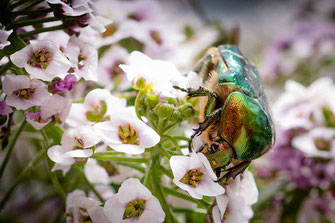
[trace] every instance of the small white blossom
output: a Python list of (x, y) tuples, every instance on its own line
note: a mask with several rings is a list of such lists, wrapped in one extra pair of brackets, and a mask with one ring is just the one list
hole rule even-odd
[(300, 150), (306, 153), (306, 155), (311, 157), (330, 158), (332, 157), (335, 158), (335, 130), (330, 128), (318, 127), (320, 128), (314, 128), (312, 129), (308, 132), (304, 134), (294, 137), (292, 141), (292, 144), (295, 148)]
[(7, 31), (5, 30), (0, 30), (0, 50), (1, 50), (5, 47), (11, 44), (10, 43), (8, 40), (9, 35), (14, 31), (12, 30)]
[(91, 124), (95, 122), (99, 122), (103, 121), (110, 120), (112, 113), (116, 112), (125, 108), (126, 104), (126, 100), (118, 98), (119, 97), (112, 96), (110, 92), (104, 89), (94, 89), (87, 94), (85, 98), (84, 103), (73, 103), (71, 108), (70, 113), (66, 121), (67, 124), (73, 127), (80, 125), (87, 124)]
[(86, 197), (84, 191), (80, 190), (76, 190), (68, 194), (66, 201), (66, 219), (67, 223), (79, 223), (86, 222), (86, 219), (87, 220), (93, 223), (110, 223), (110, 222), (105, 215), (103, 209), (104, 208), (100, 206), (100, 202), (94, 199)]
[(164, 96), (173, 96), (176, 89), (173, 89), (173, 85), (182, 81), (184, 81), (184, 77), (180, 74), (176, 67), (171, 63), (159, 60), (153, 60), (142, 53), (137, 51), (135, 51), (130, 54), (129, 63), (128, 65), (119, 65), (122, 69), (127, 75), (128, 80), (134, 84), (139, 78), (144, 78), (146, 82), (147, 86), (149, 86), (152, 91), (160, 93)]
[(71, 37), (68, 42), (65, 52), (66, 56), (68, 57), (71, 62), (73, 67), (72, 66), (71, 71), (75, 73), (76, 75), (85, 79), (86, 80), (97, 81), (97, 74), (98, 56), (97, 51), (94, 47), (87, 43), (85, 43), (74, 36), (71, 36)]
[(43, 82), (36, 80), (30, 80), (28, 76), (22, 75), (15, 75), (9, 74), (11, 75), (6, 75), (3, 81), (3, 88), (4, 92), (7, 96), (6, 101), (7, 104), (14, 107), (19, 110), (25, 110), (31, 107), (35, 106), (39, 106), (43, 104), (50, 96), (48, 92), (44, 87)]
[(212, 212), (214, 221), (214, 223), (223, 223), (221, 222), (230, 223), (246, 223), (250, 220), (253, 215), (251, 205), (257, 202), (258, 198), (258, 191), (252, 173), (247, 170), (241, 175), (237, 176), (235, 180), (229, 184), (226, 188), (226, 194), (218, 196), (216, 198), (217, 205), (213, 208)]
[(50, 41), (44, 40), (32, 40), (29, 45), (11, 55), (10, 58), (13, 63), (17, 66), (26, 70), (33, 78), (40, 79), (46, 81), (50, 81), (57, 76), (61, 78), (64, 78), (71, 66), (70, 61), (64, 56), (60, 50), (58, 45)]
[(320, 78), (311, 84), (310, 86), (306, 87), (297, 82), (291, 80), (286, 82), (285, 87), (285, 92), (280, 96), (275, 104), (274, 103), (273, 109), (275, 121), (277, 121), (279, 127), (283, 129), (302, 128), (308, 129), (315, 126), (315, 124), (319, 124), (324, 122), (324, 117), (322, 113), (322, 109), (327, 108), (331, 110), (335, 115), (335, 103), (332, 96), (335, 94), (335, 88), (333, 82), (330, 78)]
[(58, 165), (54, 165), (53, 171), (58, 170), (62, 170), (64, 175), (68, 171), (71, 165), (76, 162), (81, 163), (87, 161), (87, 158), (93, 154), (93, 146), (100, 142), (100, 138), (93, 130), (92, 126), (77, 126), (79, 127), (67, 129), (62, 136), (61, 145), (55, 145), (48, 149), (48, 157)]
[(130, 109), (124, 109), (126, 110), (114, 113), (110, 121), (103, 122), (95, 124), (94, 127), (95, 131), (101, 136), (103, 141), (113, 149), (117, 151), (122, 152), (129, 154), (140, 154), (144, 152), (146, 148), (154, 147), (160, 140), (160, 136), (151, 128), (144, 123), (144, 122), (137, 118), (133, 111), (130, 111)]
[(213, 181), (217, 180), (217, 177), (213, 171), (207, 158), (201, 153), (197, 153), (193, 152), (190, 156), (172, 156), (170, 160), (170, 164), (174, 177), (173, 181), (176, 185), (182, 189), (187, 191), (191, 196), (197, 199), (202, 199), (202, 195), (209, 196), (216, 196), (224, 193), (225, 189), (220, 185)]
[(114, 223), (130, 223), (128, 222), (145, 223), (149, 222), (152, 223), (160, 223), (164, 221), (165, 215), (159, 202), (157, 198), (152, 195), (150, 191), (145, 186), (141, 184), (139, 180), (135, 178), (131, 178), (123, 182), (117, 194), (114, 195), (105, 203), (104, 210), (105, 215)]

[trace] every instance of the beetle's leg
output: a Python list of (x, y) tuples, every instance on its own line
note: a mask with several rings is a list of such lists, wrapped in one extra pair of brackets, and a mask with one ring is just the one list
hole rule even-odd
[(199, 127), (196, 129), (192, 129), (195, 131), (200, 133), (206, 130), (213, 122), (217, 121), (220, 117), (222, 112), (222, 108), (218, 108), (208, 115), (207, 114), (204, 121), (199, 123)]
[(226, 170), (227, 172), (224, 176), (217, 180), (217, 182), (220, 182), (224, 180), (224, 179), (227, 180), (232, 177), (234, 180), (238, 174), (245, 172), (243, 171), (248, 167), (251, 162), (252, 161), (243, 161), (237, 165), (230, 168)]
[(211, 90), (201, 86), (198, 89), (188, 88), (187, 89), (179, 87), (180, 86), (173, 86), (174, 88), (182, 91), (187, 93), (188, 94), (188, 98), (195, 97), (205, 96), (217, 98), (218, 96)]

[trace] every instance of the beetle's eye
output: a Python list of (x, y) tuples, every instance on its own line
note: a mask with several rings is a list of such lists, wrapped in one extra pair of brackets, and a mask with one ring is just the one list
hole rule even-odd
[(219, 147), (220, 143), (217, 141), (216, 141), (211, 144), (211, 148), (214, 150), (217, 150)]

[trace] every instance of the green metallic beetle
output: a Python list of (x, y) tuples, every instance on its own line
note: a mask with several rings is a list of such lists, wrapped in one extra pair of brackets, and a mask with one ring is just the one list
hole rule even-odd
[(176, 86), (174, 87), (188, 93), (188, 97), (195, 97), (206, 96), (200, 98), (200, 121), (199, 126), (191, 137), (189, 145), (190, 153), (192, 150), (192, 143), (193, 139), (196, 135), (200, 135), (205, 144), (200, 150), (205, 154), (219, 178), (224, 172), (225, 174), (218, 180), (234, 178), (246, 169), (251, 161), (261, 156), (269, 150), (270, 150), (274, 142), (275, 136), (274, 128), (263, 88), (263, 84), (256, 67), (249, 63), (238, 48), (232, 45), (222, 45), (217, 48), (210, 48), (207, 52), (206, 56), (199, 62), (194, 71), (203, 77), (203, 86), (198, 89), (183, 89)]

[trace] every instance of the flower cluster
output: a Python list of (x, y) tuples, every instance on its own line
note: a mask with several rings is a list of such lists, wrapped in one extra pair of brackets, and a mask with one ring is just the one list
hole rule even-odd
[[(268, 160), (260, 163), (258, 171), (258, 175), (265, 178), (280, 178), (289, 184), (283, 189), (287, 194), (290, 191), (304, 191), (304, 198), (306, 205), (312, 200), (318, 200), (318, 204), (335, 203), (334, 192), (335, 166), (334, 162), (335, 142), (335, 106), (333, 98), (335, 94), (335, 86), (332, 80), (328, 78), (321, 78), (314, 82), (309, 87), (305, 87), (298, 83), (293, 81), (288, 81), (285, 86), (285, 91), (277, 101), (274, 107), (274, 116), (277, 121), (277, 142), (275, 146), (268, 156)], [(325, 216), (328, 220), (333, 218), (333, 211), (330, 205), (323, 209), (317, 209), (314, 213), (319, 216)], [(277, 197), (284, 204), (285, 204), (285, 199)]]

